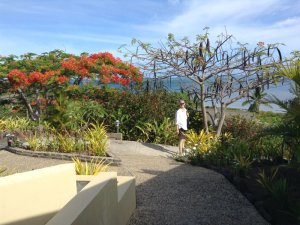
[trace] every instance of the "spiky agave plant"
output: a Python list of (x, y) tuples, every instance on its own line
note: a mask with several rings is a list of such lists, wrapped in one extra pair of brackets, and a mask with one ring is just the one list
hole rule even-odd
[(92, 127), (87, 129), (84, 133), (84, 140), (88, 143), (87, 147), (89, 151), (91, 151), (94, 155), (101, 156), (105, 156), (106, 154), (106, 150), (108, 146), (108, 138), (105, 127), (103, 124), (92, 124)]
[(90, 162), (88, 163), (87, 161), (83, 162), (78, 158), (74, 157), (76, 158), (72, 158), (72, 159), (75, 164), (76, 175), (96, 175), (100, 173), (101, 172), (105, 172), (107, 171), (109, 167), (109, 163), (107, 163), (105, 159), (98, 160), (94, 160), (94, 159)]

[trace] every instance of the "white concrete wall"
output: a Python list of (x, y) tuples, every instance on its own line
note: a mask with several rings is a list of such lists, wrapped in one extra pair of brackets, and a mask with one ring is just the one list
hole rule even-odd
[(17, 174), (0, 178), (0, 224), (31, 225), (39, 225), (44, 224), (71, 199), (76, 195), (76, 178), (74, 164), (65, 164), (41, 169)]
[[(55, 166), (0, 178), (0, 224), (29, 225), (69, 225), (73, 224), (80, 225), (125, 225), (136, 208), (135, 181), (135, 177), (117, 177), (117, 173), (113, 172), (100, 173), (98, 176), (75, 176), (74, 163)], [(76, 186), (76, 180), (90, 182), (77, 194)]]
[(120, 225), (126, 225), (130, 218), (136, 208), (136, 194), (135, 183), (135, 179), (134, 177), (124, 176), (119, 176), (117, 177), (118, 183), (118, 223)]
[(118, 209), (117, 190), (117, 174), (114, 172), (109, 172), (105, 173), (101, 173), (90, 181), (70, 202), (47, 223), (47, 225), (104, 225), (117, 225), (118, 221), (117, 216)]

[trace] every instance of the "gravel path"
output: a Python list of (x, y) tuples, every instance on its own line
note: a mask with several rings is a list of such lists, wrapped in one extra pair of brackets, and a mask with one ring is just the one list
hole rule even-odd
[(198, 224), (205, 225), (263, 225), (268, 224), (248, 201), (245, 197), (238, 192), (224, 176), (210, 170), (201, 167), (197, 167), (177, 162), (170, 158), (169, 152), (175, 152), (178, 148), (157, 146), (153, 152), (148, 148), (153, 146), (132, 142), (122, 142), (121, 148), (117, 145), (121, 143), (116, 141), (111, 145), (111, 149), (122, 161), (122, 166), (132, 173), (136, 178), (137, 209), (131, 219), (128, 225), (194, 225)]
[[(177, 162), (170, 158), (170, 153), (177, 151), (177, 148), (159, 145), (143, 144), (135, 142), (123, 141), (111, 141), (110, 147), (110, 151), (122, 160), (122, 164), (118, 167), (111, 167), (111, 171), (117, 171), (119, 175), (132, 175), (136, 177), (137, 208), (128, 225), (194, 225), (198, 224), (205, 225), (263, 225), (268, 224), (258, 213), (245, 197), (240, 194), (223, 176), (213, 171), (204, 168), (192, 166)], [(0, 167), (5, 167), (16, 172), (26, 171), (67, 162), (67, 161), (37, 158), (16, 155), (0, 149)]]

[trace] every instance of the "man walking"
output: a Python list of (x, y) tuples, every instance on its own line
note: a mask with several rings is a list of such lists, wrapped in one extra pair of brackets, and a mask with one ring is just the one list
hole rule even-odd
[(180, 100), (179, 102), (180, 106), (176, 113), (176, 131), (178, 135), (179, 139), (179, 155), (182, 156), (184, 152), (185, 141), (186, 139), (185, 133), (187, 132), (187, 122), (188, 114), (186, 109), (184, 100)]

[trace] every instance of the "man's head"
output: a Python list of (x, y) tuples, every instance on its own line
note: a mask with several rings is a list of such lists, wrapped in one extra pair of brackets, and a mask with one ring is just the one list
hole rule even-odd
[(185, 101), (184, 100), (180, 100), (179, 103), (181, 108), (185, 107)]

